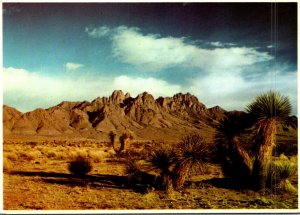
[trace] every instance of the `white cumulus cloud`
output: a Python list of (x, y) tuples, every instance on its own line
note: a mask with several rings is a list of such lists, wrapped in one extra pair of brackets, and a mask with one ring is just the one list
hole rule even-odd
[(66, 70), (70, 71), (74, 71), (82, 67), (84, 67), (84, 65), (82, 64), (75, 63), (71, 62), (67, 62), (65, 65)]
[[(158, 35), (152, 34), (143, 35), (137, 28), (129, 28), (122, 26), (117, 29), (112, 37), (113, 55), (126, 63), (141, 67), (145, 70), (156, 71), (162, 70), (166, 68), (177, 66), (188, 67), (193, 67), (205, 70), (210, 72), (222, 69), (231, 69), (251, 65), (259, 62), (268, 61), (274, 58), (267, 53), (258, 51), (254, 48), (244, 47), (230, 47), (224, 48), (218, 47), (214, 49), (206, 49), (186, 42), (184, 38), (166, 37), (162, 37)], [(221, 42), (216, 42), (215, 45), (220, 46)]]
[(203, 48), (194, 44), (186, 42), (185, 38), (167, 37), (163, 37), (158, 34), (142, 34), (139, 28), (121, 26), (111, 29), (106, 26), (91, 29), (87, 28), (85, 30), (89, 36), (96, 38), (107, 36), (111, 39), (113, 56), (121, 61), (138, 67), (143, 69), (143, 71), (160, 71), (167, 68), (174, 67), (192, 67), (202, 69), (209, 72), (218, 70), (231, 69), (251, 65), (259, 62), (268, 61), (274, 58), (266, 52), (262, 52), (250, 47), (231, 47), (237, 44), (231, 43), (211, 42), (209, 43), (217, 48), (211, 49)]
[(86, 26), (85, 31), (90, 37), (97, 38), (105, 37), (105, 36), (109, 35), (110, 31), (112, 30), (106, 26), (102, 26), (97, 28), (91, 28), (87, 27)]
[(258, 78), (247, 80), (240, 75), (235, 75), (230, 73), (218, 74), (213, 74), (203, 77), (196, 78), (190, 81), (190, 85), (185, 89), (198, 97), (200, 101), (201, 101), (209, 107), (219, 105), (228, 110), (245, 110), (245, 107), (259, 95), (270, 90), (278, 91), (284, 95), (289, 97), (293, 108), (293, 115), (297, 114), (297, 72), (283, 72), (278, 70), (276, 71), (268, 71), (262, 74)]
[(149, 78), (131, 77), (124, 75), (115, 78), (113, 83), (116, 89), (120, 89), (124, 91), (125, 92), (130, 92), (132, 96), (135, 96), (143, 92), (147, 92), (151, 94), (155, 97), (164, 96), (171, 96), (177, 93), (182, 91), (182, 87), (179, 85), (174, 85), (167, 82), (166, 81), (154, 78)]

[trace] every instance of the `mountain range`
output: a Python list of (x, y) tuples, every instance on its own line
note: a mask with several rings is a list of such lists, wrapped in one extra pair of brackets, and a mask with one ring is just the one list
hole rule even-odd
[(107, 140), (109, 131), (114, 131), (119, 134), (128, 129), (134, 132), (136, 139), (145, 140), (175, 141), (188, 133), (197, 132), (201, 134), (209, 140), (212, 140), (217, 125), (229, 112), (218, 106), (210, 108), (208, 108), (193, 95), (189, 93), (184, 94), (180, 93), (176, 94), (172, 97), (160, 97), (156, 99), (150, 94), (146, 92), (140, 94), (134, 98), (128, 93), (124, 94), (121, 90), (115, 90), (110, 97), (99, 97), (90, 102), (86, 101), (80, 102), (68, 102), (64, 101), (57, 105), (46, 109), (39, 108), (33, 111), (23, 113), (12, 107), (5, 105), (3, 107), (3, 123), (4, 137), (15, 136), (31, 136), (52, 137), (81, 138), (93, 138)]

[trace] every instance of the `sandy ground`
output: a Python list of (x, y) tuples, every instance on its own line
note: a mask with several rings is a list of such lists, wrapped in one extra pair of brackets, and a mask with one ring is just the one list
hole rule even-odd
[[(215, 164), (209, 164), (205, 169), (204, 173), (192, 176), (183, 191), (166, 194), (162, 191), (152, 189), (142, 192), (127, 185), (124, 160), (116, 157), (109, 143), (102, 143), (92, 140), (52, 140), (48, 139), (31, 141), (14, 139), (4, 141), (4, 210), (106, 210), (127, 209), (131, 210), (150, 209), (197, 209), (201, 210), (212, 209), (298, 209), (298, 193), (282, 193), (270, 192), (260, 193), (248, 190), (234, 188), (225, 183), (220, 167)], [(79, 152), (87, 153), (93, 162), (93, 169), (89, 175), (89, 183), (83, 184), (82, 180), (73, 177), (68, 170), (68, 162)], [(134, 149), (137, 153), (145, 148), (145, 143), (136, 143)], [(298, 178), (296, 174), (292, 179), (292, 183), (296, 188), (298, 185)]]

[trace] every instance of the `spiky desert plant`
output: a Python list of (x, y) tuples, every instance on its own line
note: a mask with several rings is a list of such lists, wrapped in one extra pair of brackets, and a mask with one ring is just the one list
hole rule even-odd
[(254, 117), (255, 123), (254, 127), (256, 131), (255, 146), (256, 144), (256, 153), (253, 170), (254, 184), (257, 190), (264, 189), (266, 185), (268, 170), (270, 165), (273, 148), (275, 144), (275, 140), (276, 128), (277, 123), (281, 123), (285, 124), (291, 113), (292, 107), (288, 97), (283, 96), (277, 92), (270, 91), (257, 97), (251, 104), (247, 106), (246, 111)]
[(250, 123), (250, 120), (248, 116), (243, 114), (237, 114), (233, 115), (230, 115), (226, 118), (222, 120), (218, 126), (215, 138), (217, 149), (218, 155), (222, 169), (223, 173), (226, 177), (237, 179), (240, 181), (246, 182), (245, 179), (249, 180), (252, 172), (253, 163), (250, 156), (247, 150), (243, 146), (239, 138), (239, 135), (246, 130)]
[(126, 151), (129, 147), (131, 140), (133, 140), (134, 136), (132, 131), (128, 130), (125, 130), (119, 139), (119, 140), (121, 144), (120, 151), (122, 152), (126, 152)]
[(126, 165), (125, 169), (125, 173), (127, 176), (128, 180), (128, 184), (132, 186), (139, 184), (143, 184), (144, 185), (148, 184), (152, 186), (155, 182), (154, 180), (155, 176), (153, 175), (151, 175), (145, 171), (145, 166), (142, 161), (143, 160), (139, 160), (128, 158), (126, 161), (125, 165)]
[(149, 164), (150, 162), (151, 170), (157, 169), (155, 170), (158, 170), (161, 178), (161, 187), (168, 193), (169, 193), (173, 190), (172, 181), (172, 169), (177, 159), (176, 154), (174, 148), (167, 144), (160, 144), (151, 152), (149, 160), (148, 158), (148, 160)]
[(74, 175), (81, 178), (85, 178), (88, 173), (92, 170), (92, 164), (90, 160), (87, 156), (82, 155), (78, 155), (69, 163), (68, 168), (68, 170)]
[(287, 160), (280, 159), (271, 163), (268, 173), (267, 183), (268, 184), (266, 185), (272, 189), (276, 189), (280, 191), (295, 192), (296, 188), (290, 183), (289, 179), (293, 176), (294, 176), (297, 171), (297, 165), (293, 163), (287, 159)]
[(122, 151), (121, 147), (117, 147), (116, 144), (116, 140), (115, 142), (116, 137), (116, 133), (114, 131), (110, 131), (109, 134), (110, 141), (113, 148), (117, 155), (118, 154), (121, 152), (121, 149)]
[(181, 189), (189, 174), (193, 169), (198, 169), (196, 170), (202, 171), (205, 162), (208, 157), (208, 146), (207, 144), (201, 136), (197, 134), (191, 134), (183, 137), (181, 141), (178, 146), (177, 153), (177, 159), (176, 164), (173, 171), (174, 173), (173, 185), (175, 190), (177, 190)]

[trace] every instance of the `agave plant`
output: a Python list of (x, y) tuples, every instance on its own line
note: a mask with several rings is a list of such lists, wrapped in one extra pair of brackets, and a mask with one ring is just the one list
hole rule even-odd
[(173, 184), (175, 189), (177, 190), (181, 189), (189, 174), (193, 169), (197, 169), (201, 171), (202, 171), (204, 164), (206, 157), (207, 159), (208, 152), (208, 148), (207, 144), (201, 136), (197, 134), (193, 134), (183, 137), (181, 142), (178, 147), (177, 156), (177, 161), (173, 171), (174, 173), (174, 179)]
[(171, 146), (167, 144), (160, 144), (158, 147), (153, 150), (148, 161), (151, 165), (151, 169), (159, 171), (161, 179), (161, 183), (163, 190), (164, 188), (167, 193), (169, 193), (173, 190), (172, 183), (172, 169), (177, 158), (176, 159), (176, 154), (174, 148)]
[(286, 124), (292, 109), (291, 104), (288, 97), (283, 96), (277, 92), (270, 91), (257, 97), (251, 104), (247, 106), (246, 111), (254, 118), (255, 122), (254, 126), (256, 133), (255, 144), (256, 148), (255, 153), (256, 154), (255, 159), (253, 170), (254, 184), (257, 190), (265, 189), (267, 178), (268, 172), (270, 165), (272, 153), (275, 142), (276, 127), (278, 123)]

